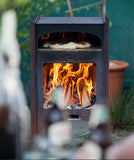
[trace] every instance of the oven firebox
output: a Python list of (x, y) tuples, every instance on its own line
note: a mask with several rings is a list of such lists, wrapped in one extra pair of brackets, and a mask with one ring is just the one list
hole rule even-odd
[[(95, 103), (100, 104), (104, 104), (108, 105), (108, 80), (109, 58), (108, 54), (109, 42), (109, 22), (108, 17), (52, 17), (41, 17), (43, 18), (36, 17), (33, 23), (32, 21), (30, 28), (31, 30), (31, 98), (32, 127), (32, 135), (39, 133), (43, 130), (43, 126), (44, 120), (46, 114), (49, 109), (49, 104), (51, 104), (51, 100), (47, 101), (45, 100), (48, 99), (47, 94), (51, 95), (51, 93), (56, 87), (60, 85), (64, 88), (65, 93), (69, 94), (65, 109), (67, 109), (70, 115), (73, 117), (78, 117), (84, 120), (88, 120), (90, 112), (90, 106)], [(81, 108), (77, 107), (73, 110), (73, 106), (77, 106), (81, 106)], [(71, 110), (66, 108), (72, 106)], [(53, 78), (58, 75), (57, 79)], [(57, 68), (58, 72), (55, 72)], [(84, 95), (82, 98), (82, 94)]]

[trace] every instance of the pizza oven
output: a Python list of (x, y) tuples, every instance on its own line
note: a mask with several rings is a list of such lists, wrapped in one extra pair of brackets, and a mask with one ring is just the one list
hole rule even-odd
[(51, 107), (52, 101), (52, 94), (55, 89), (60, 86), (64, 90), (62, 99), (64, 99), (64, 109), (68, 111), (69, 115), (73, 118), (88, 120), (89, 118), (90, 111), (95, 103), (98, 104), (108, 104), (108, 80), (109, 58), (108, 54), (109, 40), (109, 24), (108, 17), (40, 17), (36, 17), (30, 26), (31, 30), (31, 97), (31, 102), (32, 124), (32, 135), (36, 134), (41, 132), (43, 128), (43, 123), (46, 115), (48, 111)]

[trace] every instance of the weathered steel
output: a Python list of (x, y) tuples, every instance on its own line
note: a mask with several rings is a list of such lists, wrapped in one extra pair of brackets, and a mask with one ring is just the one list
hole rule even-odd
[(105, 67), (105, 86), (106, 84), (105, 91), (105, 100), (106, 100), (105, 104), (109, 105), (109, 91), (108, 93), (109, 89), (109, 53), (108, 55), (109, 51), (109, 17), (107, 16), (104, 18), (106, 19), (105, 22), (106, 20), (104, 31), (104, 40), (105, 38), (104, 42), (105, 46), (104, 44), (104, 52), (106, 53), (105, 56), (105, 63), (104, 61)]
[(35, 25), (33, 21), (30, 25), (30, 45), (31, 61), (31, 134), (34, 135), (37, 133), (36, 118), (36, 113), (37, 115), (36, 110), (37, 110), (36, 107), (36, 61), (35, 46)]
[[(95, 63), (96, 65), (96, 103), (101, 104), (108, 104), (108, 72), (109, 66), (108, 68), (109, 63), (108, 58), (108, 41), (109, 37), (108, 32), (108, 18), (103, 17), (77, 17), (79, 18), (73, 17), (56, 17), (58, 18), (50, 17), (46, 17), (44, 18), (38, 18), (31, 28), (31, 42), (31, 78), (32, 82), (31, 87), (31, 100), (32, 106), (31, 104), (32, 114), (32, 134), (39, 133), (43, 131), (45, 115), (46, 115), (49, 109), (43, 109), (43, 65), (49, 63)], [(88, 49), (64, 50), (44, 49), (38, 48), (38, 42), (40, 37), (48, 33), (53, 33), (56, 32), (83, 32), (91, 34), (96, 36), (100, 38), (101, 42), (101, 49)], [(80, 109), (78, 110), (69, 110), (69, 114), (74, 117), (78, 117), (84, 120), (88, 120), (90, 112), (90, 109)]]

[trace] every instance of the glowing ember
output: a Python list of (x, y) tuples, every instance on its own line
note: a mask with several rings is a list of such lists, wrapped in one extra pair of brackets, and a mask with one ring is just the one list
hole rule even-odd
[(51, 101), (51, 94), (56, 88), (56, 87), (60, 86), (64, 88), (65, 106), (73, 105), (71, 104), (74, 103), (79, 102), (82, 107), (86, 107), (91, 105), (91, 103), (89, 103), (93, 100), (91, 98), (92, 94), (96, 95), (96, 70), (96, 66), (92, 63), (81, 63), (77, 64), (67, 63), (52, 63), (54, 64), (50, 64), (44, 65), (43, 69), (44, 85), (44, 104), (46, 108)]

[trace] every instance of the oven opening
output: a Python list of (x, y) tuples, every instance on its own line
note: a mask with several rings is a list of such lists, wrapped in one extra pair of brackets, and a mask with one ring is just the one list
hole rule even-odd
[(43, 86), (44, 87), (43, 92), (43, 106), (44, 108), (48, 108), (51, 106), (52, 102), (52, 94), (54, 90), (58, 87), (62, 87), (64, 91), (63, 93), (63, 97), (61, 97), (61, 100), (65, 99), (64, 100), (64, 108), (67, 109), (78, 109), (89, 108), (94, 104), (96, 103), (96, 64), (92, 63), (51, 63), (47, 64), (43, 64)]
[(55, 49), (88, 49), (92, 48), (97, 49), (101, 49), (101, 39), (98, 37), (94, 35), (88, 33), (82, 32), (57, 32), (53, 33), (49, 33), (45, 34), (39, 38), (38, 43), (38, 49), (50, 49), (48, 48)]
[(79, 115), (75, 114), (76, 115), (72, 114), (70, 115), (70, 119), (75, 120), (79, 120), (80, 119)]

